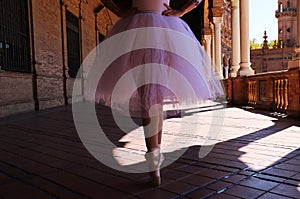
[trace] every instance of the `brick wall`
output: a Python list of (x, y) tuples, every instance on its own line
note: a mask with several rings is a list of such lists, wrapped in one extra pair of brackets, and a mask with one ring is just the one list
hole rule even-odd
[[(20, 112), (38, 110), (63, 105), (71, 101), (74, 78), (69, 77), (68, 72), (66, 20), (65, 14), (67, 10), (71, 12), (78, 17), (80, 12), (79, 7), (78, 0), (63, 0), (62, 9), (62, 13), (60, 0), (27, 0), (32, 2), (32, 21), (33, 29), (30, 28), (34, 46), (31, 46), (31, 55), (32, 69), (36, 68), (36, 76), (32, 74), (28, 73), (13, 72), (0, 70), (0, 117)], [(82, 19), (81, 20), (82, 29), (81, 33), (82, 41), (82, 61), (87, 56), (92, 49), (96, 47), (98, 33), (105, 35), (108, 27), (115, 23), (118, 18), (113, 14), (104, 8), (99, 13), (95, 14), (94, 9), (100, 4), (98, 0), (89, 0), (88, 4), (82, 3), (81, 8)], [(34, 56), (32, 53), (34, 48)]]
[(20, 112), (34, 110), (33, 92), (32, 85), (32, 75), (30, 74), (26, 74), (6, 72), (0, 72), (0, 109), (1, 109), (0, 113), (0, 117), (3, 116)]

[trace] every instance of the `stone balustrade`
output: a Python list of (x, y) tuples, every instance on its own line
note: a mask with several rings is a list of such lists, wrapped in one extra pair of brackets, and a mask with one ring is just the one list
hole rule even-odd
[(276, 10), (275, 13), (286, 12), (297, 12), (297, 8), (284, 8), (280, 10)]
[(228, 100), (230, 104), (236, 105), (251, 106), (256, 108), (279, 112), (285, 113), (289, 115), (296, 116), (300, 116), (300, 69), (295, 69), (293, 70), (282, 71), (276, 72), (272, 72), (242, 77), (230, 78), (223, 80)]

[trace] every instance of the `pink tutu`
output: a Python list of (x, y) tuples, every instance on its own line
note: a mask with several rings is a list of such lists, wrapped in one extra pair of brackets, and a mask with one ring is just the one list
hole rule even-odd
[(92, 64), (89, 64), (89, 70), (85, 85), (85, 98), (105, 105), (124, 114), (136, 117), (147, 117), (151, 108), (157, 105), (165, 110), (178, 110), (192, 107), (196, 107), (205, 100), (215, 99), (218, 95), (224, 95), (222, 84), (214, 71), (209, 58), (186, 23), (178, 17), (166, 16), (156, 13), (143, 12), (120, 19), (112, 28), (107, 35), (104, 41), (97, 47)]

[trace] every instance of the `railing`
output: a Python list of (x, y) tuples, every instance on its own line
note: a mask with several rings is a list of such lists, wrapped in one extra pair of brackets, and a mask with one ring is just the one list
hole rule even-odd
[(274, 80), (274, 108), (280, 110), (287, 110), (288, 106), (288, 79), (286, 78), (282, 79), (278, 79)]
[(276, 10), (275, 13), (278, 14), (276, 13), (287, 12), (295, 12), (298, 10), (295, 8), (284, 8), (280, 10)]
[(281, 16), (296, 16), (297, 12), (297, 9), (295, 8), (283, 8), (285, 9), (277, 10), (275, 12), (275, 17), (277, 18)]
[(261, 74), (245, 77), (241, 77), (231, 78), (224, 80), (224, 83), (227, 94), (227, 99), (231, 104), (253, 106), (251, 107), (285, 113), (289, 115), (295, 115), (300, 116), (300, 70), (295, 69), (295, 70), (284, 71), (278, 72), (273, 72)]
[(248, 81), (248, 103), (251, 104), (256, 104), (257, 102), (257, 82), (255, 81)]

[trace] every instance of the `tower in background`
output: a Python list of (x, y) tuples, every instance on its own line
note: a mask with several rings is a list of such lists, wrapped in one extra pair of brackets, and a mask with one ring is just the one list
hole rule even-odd
[(279, 48), (288, 47), (292, 47), (296, 46), (297, 42), (297, 0), (278, 0), (278, 10), (276, 10), (275, 15), (278, 20), (278, 46)]
[(270, 49), (267, 45), (267, 35), (265, 31), (263, 38), (265, 39), (263, 48), (259, 49), (251, 50), (251, 59), (252, 67), (256, 73), (261, 73), (273, 71), (279, 71), (288, 69), (288, 62), (291, 61), (295, 53), (295, 48), (297, 44), (297, 0), (278, 0), (278, 8), (275, 12), (275, 16), (278, 20), (278, 43)]

